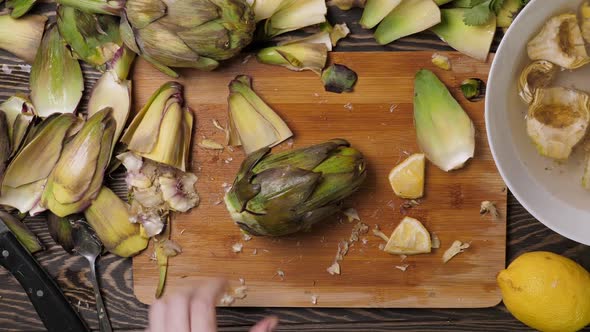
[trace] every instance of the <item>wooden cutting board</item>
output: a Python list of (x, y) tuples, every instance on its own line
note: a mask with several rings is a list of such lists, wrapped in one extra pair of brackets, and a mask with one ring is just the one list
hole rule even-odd
[[(235, 301), (234, 306), (291, 307), (312, 307), (312, 296), (317, 296), (317, 307), (485, 307), (497, 305), (501, 298), (495, 281), (496, 273), (505, 266), (506, 230), (506, 188), (495, 167), (486, 139), (483, 101), (472, 103), (463, 98), (458, 87), (463, 78), (488, 78), (489, 65), (457, 53), (448, 53), (453, 66), (453, 71), (444, 71), (431, 64), (431, 52), (331, 53), (331, 61), (349, 66), (360, 75), (353, 94), (325, 93), (320, 79), (311, 72), (293, 72), (281, 67), (258, 64), (255, 59), (239, 59), (214, 72), (184, 71), (180, 80), (186, 87), (186, 100), (196, 115), (192, 168), (199, 177), (197, 188), (201, 196), (201, 205), (189, 213), (174, 216), (172, 238), (182, 246), (184, 253), (170, 260), (166, 293), (177, 291), (204, 277), (225, 277), (236, 288), (243, 278), (248, 289), (247, 298)], [(225, 126), (227, 118), (227, 84), (238, 74), (252, 75), (255, 91), (284, 118), (295, 134), (292, 144), (284, 143), (277, 150), (302, 147), (334, 138), (346, 138), (365, 155), (368, 162), (368, 177), (362, 189), (343, 205), (356, 208), (362, 221), (371, 227), (378, 225), (388, 236), (404, 216), (416, 217), (441, 239), (441, 247), (430, 254), (402, 258), (384, 253), (379, 248), (383, 241), (369, 233), (353, 244), (341, 264), (341, 276), (331, 276), (326, 270), (334, 260), (339, 242), (349, 239), (353, 225), (339, 215), (313, 228), (311, 232), (280, 238), (256, 238), (244, 242), (239, 230), (230, 219), (222, 201), (225, 187), (232, 183), (243, 156), (241, 149), (218, 151), (200, 149), (196, 143), (206, 137), (223, 143), (225, 135), (212, 124), (214, 118)], [(476, 156), (464, 169), (450, 173), (444, 173), (431, 164), (427, 164), (426, 195), (415, 207), (404, 207), (404, 200), (395, 197), (387, 179), (390, 169), (411, 153), (418, 152), (413, 121), (413, 77), (420, 68), (430, 68), (444, 81), (476, 124)], [(158, 275), (156, 263), (150, 259), (151, 248), (133, 260), (133, 276), (135, 293), (142, 302), (149, 303), (153, 301)], [(155, 89), (170, 79), (140, 60), (133, 76), (135, 108), (144, 105)], [(472, 246), (445, 265), (440, 258), (454, 240), (469, 242)], [(479, 214), (480, 203), (486, 200), (496, 202), (502, 216), (500, 221)], [(243, 243), (243, 253), (234, 253), (231, 246), (236, 243)], [(405, 273), (395, 267), (408, 264)]]

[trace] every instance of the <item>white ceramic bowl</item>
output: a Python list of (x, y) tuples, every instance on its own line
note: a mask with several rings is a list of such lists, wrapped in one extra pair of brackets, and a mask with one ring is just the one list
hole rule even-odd
[[(520, 203), (536, 218), (552, 230), (568, 238), (590, 246), (590, 192), (582, 188), (581, 184), (584, 156), (582, 151), (576, 151), (567, 163), (559, 164), (538, 154), (526, 133), (525, 118), (527, 107), (520, 99), (517, 93), (517, 82), (520, 72), (530, 61), (526, 52), (526, 44), (540, 29), (546, 20), (556, 14), (577, 10), (582, 0), (561, 0), (557, 1), (533, 0), (523, 10), (509, 29), (502, 41), (494, 60), (489, 78), (486, 102), (486, 123), (489, 143), (497, 166), (505, 182)], [(573, 87), (590, 93), (590, 64), (574, 71), (562, 71), (554, 84), (567, 87)]]

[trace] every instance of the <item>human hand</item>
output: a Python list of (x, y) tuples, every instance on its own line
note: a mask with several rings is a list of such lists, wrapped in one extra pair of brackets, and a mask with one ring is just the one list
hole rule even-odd
[[(151, 307), (149, 314), (149, 326), (146, 332), (213, 332), (217, 331), (216, 309), (216, 304), (227, 288), (227, 282), (220, 279), (212, 279), (200, 282), (185, 291), (165, 297), (154, 302)], [(272, 332), (278, 324), (278, 319), (275, 317), (267, 317), (251, 328), (250, 332)]]

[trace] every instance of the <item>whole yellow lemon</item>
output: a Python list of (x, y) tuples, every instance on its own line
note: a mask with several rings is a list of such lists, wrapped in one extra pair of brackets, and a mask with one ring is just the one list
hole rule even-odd
[(503, 296), (504, 303), (510, 312), (520, 321), (533, 328), (545, 332), (559, 332), (578, 331), (590, 323), (590, 273), (581, 266), (570, 259), (553, 253), (540, 251), (527, 253), (520, 256), (509, 265), (507, 269), (501, 271), (496, 278)]

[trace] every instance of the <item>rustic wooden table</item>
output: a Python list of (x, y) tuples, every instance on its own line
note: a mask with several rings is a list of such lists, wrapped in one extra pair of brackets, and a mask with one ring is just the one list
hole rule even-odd
[[(245, 331), (258, 320), (269, 315), (278, 315), (281, 321), (280, 331), (388, 331), (395, 330), (418, 331), (467, 331), (480, 330), (491, 331), (526, 330), (525, 326), (513, 318), (501, 304), (493, 308), (453, 310), (409, 309), (351, 309), (231, 308), (218, 310), (220, 331)], [(86, 261), (82, 258), (69, 255), (53, 242), (48, 233), (43, 218), (30, 218), (28, 224), (46, 246), (47, 250), (35, 256), (57, 281), (71, 302), (80, 312), (93, 329), (98, 329), (91, 283), (86, 277), (88, 270)], [(538, 250), (552, 251), (572, 258), (590, 270), (590, 247), (573, 242), (553, 232), (537, 221), (509, 193), (508, 220), (508, 241), (507, 262), (511, 261), (522, 253)], [(107, 308), (114, 328), (123, 331), (143, 330), (147, 324), (148, 307), (135, 299), (132, 287), (131, 260), (108, 255), (99, 260), (99, 272)], [(329, 16), (331, 23), (346, 22), (352, 31), (351, 35), (340, 43), (336, 51), (378, 51), (445, 50), (450, 49), (431, 33), (422, 33), (386, 46), (377, 45), (370, 32), (362, 29), (357, 23), (362, 12), (358, 9), (345, 12), (330, 7)], [(4, 270), (0, 268), (0, 331), (43, 331), (43, 327), (25, 293), (16, 281)], [(9, 70), (0, 72), (0, 102), (15, 93), (28, 91), (28, 73), (19, 67), (24, 63), (0, 50), (0, 66), (7, 65)], [(125, 190), (119, 174), (110, 180), (111, 186), (121, 195)], [(99, 76), (89, 68), (85, 66), (85, 77), (88, 88)], [(35, 9), (50, 16), (55, 15), (51, 5), (44, 4)], [(500, 32), (493, 48), (495, 49), (501, 37)]]

